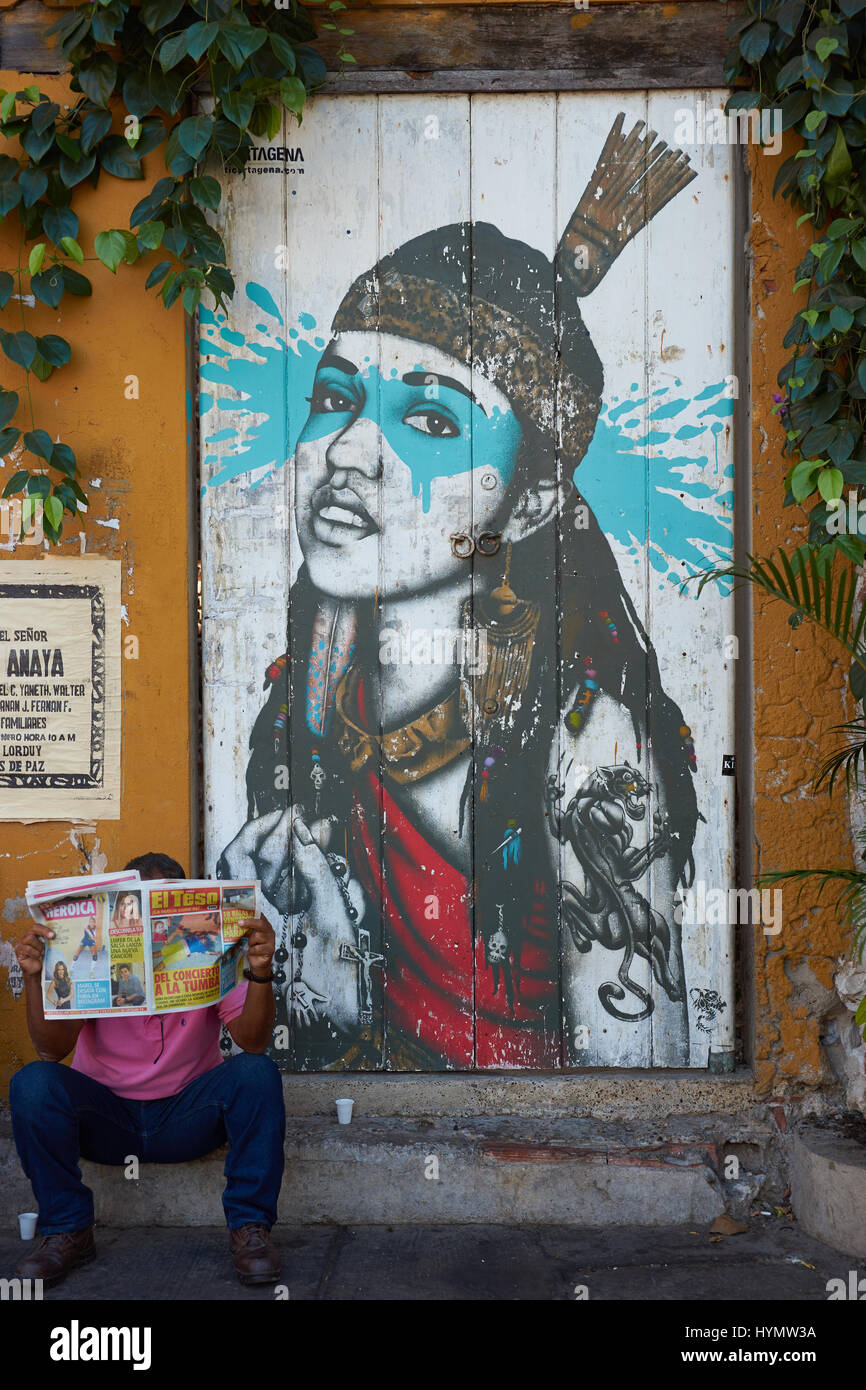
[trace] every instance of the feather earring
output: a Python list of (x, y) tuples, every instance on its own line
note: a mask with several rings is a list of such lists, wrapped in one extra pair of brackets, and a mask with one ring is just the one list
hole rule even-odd
[[(354, 611), (324, 599), (320, 604), (314, 618), (307, 672), (305, 717), (308, 729), (318, 739), (325, 739), (335, 705), (337, 688), (350, 666), (355, 654), (356, 630)], [(313, 747), (311, 778), (315, 793), (315, 816), (319, 817), (322, 788), (327, 778), (318, 745)]]
[(334, 707), (336, 689), (352, 662), (355, 651), (355, 621), (353, 611), (345, 609), (338, 603), (323, 600), (318, 607), (313, 624), (306, 685), (306, 724), (311, 733), (320, 738), (326, 735)]

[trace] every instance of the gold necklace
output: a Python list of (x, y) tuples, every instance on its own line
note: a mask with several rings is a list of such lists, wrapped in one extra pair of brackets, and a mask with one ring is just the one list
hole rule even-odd
[(336, 745), (348, 759), (352, 771), (357, 771), (374, 759), (395, 782), (402, 784), (415, 782), (448, 765), (468, 749), (470, 738), (460, 714), (460, 695), (458, 687), (446, 698), (397, 729), (381, 733), (366, 729), (360, 724), (357, 712), (357, 693), (362, 673), (353, 664), (341, 681), (336, 694), (335, 713), (341, 726)]

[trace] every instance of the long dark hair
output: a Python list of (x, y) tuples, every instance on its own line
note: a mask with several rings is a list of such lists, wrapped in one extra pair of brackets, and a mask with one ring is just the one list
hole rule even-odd
[[(636, 749), (619, 751), (618, 760), (635, 762), (664, 803), (674, 841), (673, 870), (675, 881), (690, 884), (694, 871), (692, 847), (698, 814), (693, 778), (695, 762), (690, 733), (677, 704), (663, 688), (656, 652), (625, 588), (609, 544), (595, 517), (574, 493), (560, 507), (554, 547), (547, 526), (513, 547), (509, 581), (517, 597), (537, 595), (540, 575), (550, 575), (551, 553), (558, 552), (555, 587), (548, 581), (549, 600), (542, 603), (530, 681), (530, 698), (523, 701), (511, 727), (495, 738), (503, 750), (490, 770), (485, 798), (478, 795), (491, 747), (477, 743), (473, 746), (472, 792), (475, 844), (475, 897), (480, 929), (487, 939), (500, 925), (488, 905), (504, 903), (510, 916), (508, 936), (519, 969), (519, 945), (525, 937), (538, 881), (551, 881), (551, 845), (545, 791), (551, 773), (562, 786), (572, 761), (581, 762), (581, 744), (592, 737), (592, 704), (575, 706), (581, 726), (575, 730), (568, 719), (588, 668), (599, 691), (613, 698), (630, 714)], [(520, 827), (520, 862), (507, 862), (499, 849), (510, 825)]]

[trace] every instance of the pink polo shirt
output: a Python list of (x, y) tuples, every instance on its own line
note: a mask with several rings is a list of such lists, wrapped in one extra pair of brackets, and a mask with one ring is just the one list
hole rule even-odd
[(219, 1044), (221, 1022), (229, 1022), (242, 1012), (248, 986), (245, 980), (235, 987), (220, 1003), (201, 1009), (156, 1015), (109, 1019), (88, 1019), (82, 1026), (71, 1065), (106, 1086), (118, 1096), (138, 1100), (162, 1099), (175, 1095), (193, 1080), (218, 1065), (222, 1059)]

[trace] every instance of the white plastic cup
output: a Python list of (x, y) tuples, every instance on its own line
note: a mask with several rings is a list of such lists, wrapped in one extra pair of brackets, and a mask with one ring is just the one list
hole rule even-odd
[(354, 1103), (353, 1099), (344, 1099), (336, 1099), (336, 1105), (339, 1124), (348, 1125), (351, 1121)]
[(27, 1241), (31, 1240), (35, 1237), (38, 1214), (35, 1212), (22, 1212), (18, 1217), (20, 1234), (21, 1239)]

